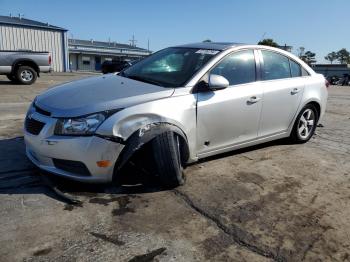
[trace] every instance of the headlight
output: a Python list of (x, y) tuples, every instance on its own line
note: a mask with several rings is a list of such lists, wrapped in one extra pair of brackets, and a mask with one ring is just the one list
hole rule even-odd
[(54, 133), (56, 135), (90, 135), (94, 134), (97, 129), (105, 120), (107, 118), (114, 113), (121, 109), (115, 110), (99, 113), (95, 113), (87, 116), (74, 118), (60, 119), (57, 121)]
[(26, 118), (30, 115), (35, 112), (34, 103), (33, 101), (28, 109), (26, 116)]

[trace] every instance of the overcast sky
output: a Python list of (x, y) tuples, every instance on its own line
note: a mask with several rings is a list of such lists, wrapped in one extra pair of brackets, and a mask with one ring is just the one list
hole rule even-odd
[(281, 45), (287, 44), (293, 46), (293, 53), (301, 46), (316, 53), (318, 62), (324, 62), (324, 57), (327, 53), (344, 48), (350, 49), (350, 0), (235, 0), (210, 0), (195, 1), (185, 0), (170, 1), (162, 0), (105, 1), (61, 0), (57, 1), (47, 0), (26, 1), (18, 0), (0, 0), (0, 15), (5, 15), (23, 13), (25, 18), (46, 22), (68, 29), (70, 37), (85, 39), (91, 39), (106, 41), (110, 40), (127, 44), (133, 33), (138, 41), (137, 46), (147, 48), (147, 41), (150, 40), (150, 49), (154, 51), (171, 45), (202, 41), (207, 38), (214, 41), (256, 43), (263, 37), (272, 38)]

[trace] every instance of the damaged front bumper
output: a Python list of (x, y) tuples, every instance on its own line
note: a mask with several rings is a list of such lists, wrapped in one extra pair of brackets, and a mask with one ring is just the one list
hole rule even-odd
[[(26, 154), (31, 161), (39, 168), (54, 174), (78, 181), (95, 183), (98, 182), (112, 182), (115, 163), (124, 147), (123, 144), (96, 136), (57, 136), (52, 133), (56, 123), (56, 119), (40, 115), (35, 113), (32, 117), (45, 124), (41, 131), (37, 135), (24, 130), (24, 137), (26, 148)], [(103, 165), (100, 164), (102, 161)]]

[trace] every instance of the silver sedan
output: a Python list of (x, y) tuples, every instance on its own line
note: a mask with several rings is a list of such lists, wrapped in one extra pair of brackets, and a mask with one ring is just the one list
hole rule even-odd
[(292, 54), (279, 49), (263, 46), (235, 44), (231, 43), (200, 43), (167, 48), (155, 53), (147, 58), (117, 74), (111, 74), (75, 81), (51, 89), (36, 97), (29, 109), (25, 122), (25, 140), (27, 157), (40, 168), (55, 174), (80, 181), (91, 182), (102, 182), (118, 180), (122, 169), (129, 160), (142, 150), (147, 149), (147, 153), (142, 156), (139, 164), (152, 157), (155, 172), (165, 187), (174, 187), (184, 183), (184, 168), (186, 164), (205, 157), (277, 139), (287, 138), (296, 143), (306, 143), (312, 136), (325, 111), (327, 98), (327, 83), (322, 75), (316, 74), (308, 65)]

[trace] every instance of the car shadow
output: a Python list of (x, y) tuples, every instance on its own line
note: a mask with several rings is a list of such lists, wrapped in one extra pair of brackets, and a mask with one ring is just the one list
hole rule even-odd
[[(58, 201), (70, 204), (79, 204), (80, 201), (75, 201), (81, 197), (94, 197), (98, 194), (120, 195), (135, 194), (144, 194), (158, 192), (168, 190), (160, 185), (156, 177), (150, 174), (146, 174), (140, 169), (134, 165), (128, 164), (121, 172), (121, 176), (123, 177), (121, 185), (115, 185), (111, 183), (101, 184), (92, 184), (77, 182), (56, 176), (42, 171), (36, 168), (26, 157), (23, 137), (7, 139), (0, 140), (0, 195), (3, 194), (13, 195), (18, 194), (43, 194)], [(237, 155), (254, 150), (289, 143), (285, 140), (279, 140), (234, 151), (202, 159), (199, 162), (200, 163)], [(190, 165), (196, 165), (196, 163)]]
[(23, 137), (0, 140), (0, 194), (44, 194), (59, 201), (66, 202), (72, 202), (76, 197), (85, 196), (103, 193), (108, 194), (140, 194), (163, 191), (164, 190), (152, 177), (148, 183), (144, 183), (145, 179), (145, 175), (139, 170), (128, 164), (121, 172), (123, 179), (120, 181), (124, 184), (117, 186), (111, 183), (101, 184), (92, 184), (77, 182), (70, 180), (44, 172), (35, 167), (25, 155), (25, 147)]
[(244, 153), (261, 149), (280, 145), (289, 145), (293, 144), (288, 139), (284, 138), (280, 139), (252, 146), (246, 147), (241, 149), (237, 149), (232, 151), (227, 152), (218, 154), (213, 156), (206, 157), (201, 159), (197, 162), (193, 163), (193, 165), (200, 163), (211, 161), (219, 159), (236, 155), (239, 155)]
[(7, 80), (0, 80), (0, 85), (17, 85), (11, 81)]

